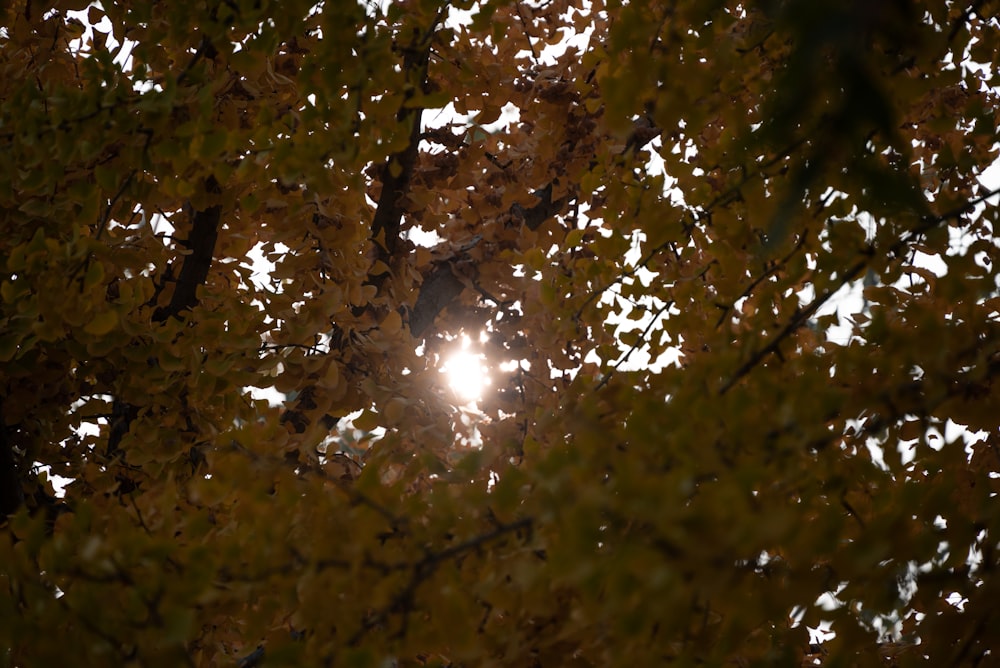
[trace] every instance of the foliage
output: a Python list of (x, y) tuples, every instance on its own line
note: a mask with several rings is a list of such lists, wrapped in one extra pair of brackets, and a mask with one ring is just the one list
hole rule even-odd
[[(822, 658), (825, 665), (972, 664), (996, 655), (999, 415), (994, 384), (1000, 368), (995, 201), (978, 179), (997, 153), (997, 3), (677, 0), (669, 3), (408, 1), (377, 6), (309, 0), (140, 1), (16, 0), (3, 10), (0, 32), (0, 264), (0, 511), (0, 663), (7, 665), (515, 665), (785, 664)], [(475, 408), (454, 400), (437, 369), (459, 335), (483, 332), (494, 384)], [(807, 628), (827, 620), (837, 636), (813, 646)], [(254, 248), (275, 266), (255, 276)], [(72, 479), (60, 496), (48, 476)]]

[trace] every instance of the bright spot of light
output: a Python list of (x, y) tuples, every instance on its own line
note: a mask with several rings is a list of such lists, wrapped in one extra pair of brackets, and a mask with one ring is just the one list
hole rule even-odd
[(460, 348), (447, 357), (440, 371), (446, 375), (448, 384), (452, 391), (463, 401), (469, 403), (479, 400), (490, 383), (488, 368), (485, 363), (485, 355), (475, 352), (470, 349), (471, 342), (468, 336), (463, 335)]

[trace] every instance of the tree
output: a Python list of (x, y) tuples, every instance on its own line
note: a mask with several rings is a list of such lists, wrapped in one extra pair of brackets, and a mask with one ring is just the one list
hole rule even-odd
[[(157, 665), (516, 666), (712, 664), (974, 665), (996, 655), (999, 418), (994, 383), (1000, 368), (997, 199), (981, 179), (998, 150), (998, 4), (974, 2), (486, 2), (364, 4), (291, 0), (172, 2), (19, 0), (4, 8), (0, 40), (0, 211), (0, 512), (0, 646), (3, 665)], [(494, 383), (475, 407), (454, 399), (437, 368), (461, 335), (479, 334)], [(825, 620), (837, 635), (818, 645), (807, 630)], [(274, 265), (263, 277), (248, 258), (256, 251)], [(57, 494), (52, 475), (71, 481)]]

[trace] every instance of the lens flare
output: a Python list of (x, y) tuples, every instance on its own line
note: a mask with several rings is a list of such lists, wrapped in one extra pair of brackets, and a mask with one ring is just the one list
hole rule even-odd
[(488, 369), (485, 363), (485, 355), (470, 350), (470, 342), (468, 336), (462, 336), (461, 349), (448, 356), (441, 369), (446, 376), (448, 385), (458, 398), (467, 403), (475, 402), (481, 399), (486, 388), (490, 383)]

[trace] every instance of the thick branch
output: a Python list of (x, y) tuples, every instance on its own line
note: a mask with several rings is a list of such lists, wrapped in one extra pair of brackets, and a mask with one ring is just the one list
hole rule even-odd
[(10, 440), (8, 427), (2, 420), (2, 412), (0, 412), (0, 519), (15, 512), (21, 505), (24, 499), (19, 470), (12, 444)]
[[(418, 337), (431, 325), (438, 314), (461, 294), (464, 284), (456, 277), (447, 264), (441, 264), (429, 274), (420, 289), (418, 299), (410, 315), (410, 331), (413, 336)], [(553, 184), (551, 182), (532, 193), (539, 201), (528, 209), (517, 203), (513, 204), (509, 211), (510, 219), (522, 221), (531, 230), (535, 230), (548, 220), (563, 211), (571, 197), (567, 196), (552, 200)], [(639, 149), (661, 133), (648, 118), (642, 117), (636, 121), (622, 154)], [(378, 209), (382, 209), (382, 198)]]
[[(197, 303), (197, 288), (205, 283), (210, 269), (218, 236), (218, 231), (221, 215), (221, 207), (217, 205), (201, 211), (196, 211), (192, 218), (192, 229), (185, 244), (191, 252), (185, 258), (170, 302), (167, 306), (157, 308), (153, 316), (154, 322), (164, 322), (171, 317), (179, 318), (181, 313), (194, 307)], [(209, 192), (218, 193), (220, 188), (212, 176), (206, 185)]]
[[(192, 227), (185, 245), (190, 252), (184, 259), (174, 291), (169, 303), (156, 309), (152, 318), (154, 322), (162, 323), (171, 318), (182, 319), (182, 313), (194, 307), (198, 303), (197, 289), (206, 282), (213, 260), (221, 217), (221, 206), (217, 205), (193, 213)], [(119, 397), (115, 399), (112, 409), (113, 415), (106, 452), (110, 458), (119, 452), (121, 442), (138, 414), (136, 406)], [(214, 194), (220, 193), (219, 185), (213, 176), (206, 181), (207, 191)]]
[(404, 75), (416, 84), (406, 96), (406, 101), (397, 114), (397, 121), (403, 124), (409, 124), (409, 142), (405, 149), (390, 156), (382, 169), (382, 189), (372, 224), (372, 237), (384, 252), (383, 260), (395, 254), (399, 245), (399, 233), (403, 212), (402, 203), (410, 185), (417, 160), (421, 129), (422, 107), (407, 107), (406, 103), (416, 94), (425, 94), (429, 91), (428, 68), (430, 57), (431, 38), (444, 15), (444, 7), (421, 36), (414, 35), (413, 40), (406, 49), (402, 64)]
[(410, 314), (409, 323), (411, 334), (415, 337), (419, 337), (433, 322), (437, 315), (455, 299), (460, 295), (463, 289), (463, 283), (454, 273), (449, 263), (445, 262), (437, 266), (425, 279), (421, 286), (417, 301)]
[(402, 202), (409, 188), (418, 153), (422, 109), (417, 108), (403, 117), (411, 124), (409, 144), (404, 151), (391, 155), (382, 171), (382, 188), (372, 225), (372, 237), (378, 243), (381, 235), (381, 245), (386, 255), (391, 256), (396, 253), (399, 243), (399, 232), (403, 213)]

